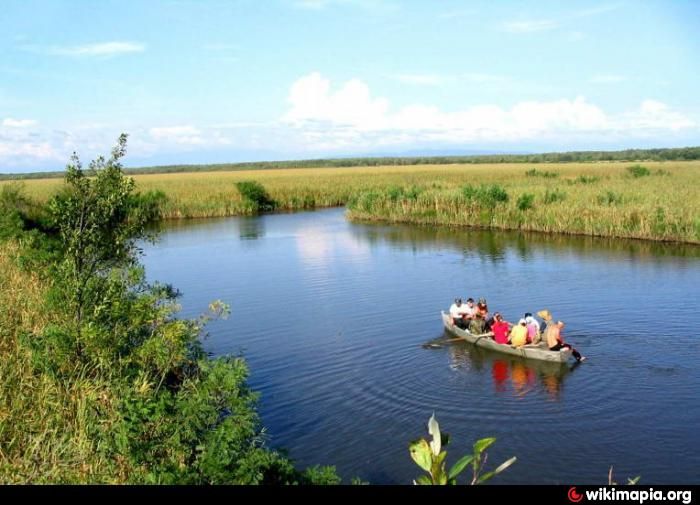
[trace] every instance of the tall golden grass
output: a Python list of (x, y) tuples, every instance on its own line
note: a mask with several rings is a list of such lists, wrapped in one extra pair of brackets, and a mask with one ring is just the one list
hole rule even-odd
[[(627, 169), (634, 164), (620, 162), (580, 163), (444, 165), (296, 169), (139, 175), (134, 177), (140, 190), (163, 190), (168, 198), (163, 211), (165, 218), (216, 217), (250, 213), (250, 208), (239, 195), (234, 183), (245, 180), (255, 180), (262, 183), (281, 211), (344, 205), (352, 200), (349, 216), (354, 219), (380, 220), (438, 225), (474, 226), (679, 241), (700, 243), (700, 161), (685, 162), (651, 162), (643, 164), (652, 174), (635, 178)], [(493, 217), (468, 204), (460, 196), (462, 187), (467, 184), (499, 184), (509, 193), (509, 203), (497, 207)], [(28, 180), (24, 184), (29, 195), (44, 201), (62, 185), (60, 179)], [(414, 200), (392, 198), (398, 188), (412, 188), (420, 190), (420, 197)], [(525, 194), (534, 195), (533, 207), (528, 210), (518, 210), (518, 199)], [(368, 191), (386, 195), (375, 197), (371, 206), (357, 204)], [(563, 199), (545, 203), (547, 192), (564, 194)], [(525, 175), (535, 169), (535, 175)]]
[(99, 448), (95, 446), (96, 437), (90, 435), (100, 422), (102, 426), (113, 421), (116, 414), (109, 389), (86, 374), (77, 373), (70, 380), (36, 373), (29, 345), (21, 345), (21, 339), (37, 338), (53, 318), (43, 304), (46, 287), (38, 277), (27, 272), (17, 265), (19, 247), (15, 242), (0, 243), (0, 364), (0, 483), (73, 483), (126, 481), (125, 466), (101, 456)]

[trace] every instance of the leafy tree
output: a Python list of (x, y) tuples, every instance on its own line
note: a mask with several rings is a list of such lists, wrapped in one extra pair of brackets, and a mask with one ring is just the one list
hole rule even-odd
[(266, 447), (264, 432), (255, 409), (258, 396), (247, 387), (247, 366), (242, 358), (225, 357), (211, 360), (202, 349), (201, 340), (207, 322), (213, 317), (224, 317), (229, 309), (219, 301), (212, 304), (209, 313), (191, 321), (177, 318), (179, 294), (172, 286), (147, 283), (139, 258), (138, 240), (154, 238), (146, 225), (156, 217), (161, 197), (158, 193), (143, 195), (136, 192), (133, 180), (124, 176), (120, 160), (126, 152), (126, 135), (121, 136), (109, 159), (97, 158), (85, 171), (75, 154), (66, 171), (66, 189), (50, 201), (47, 208), (51, 227), (45, 233), (54, 237), (58, 254), (45, 258), (46, 282), (52, 286), (47, 297), (57, 316), (37, 334), (25, 335), (20, 344), (30, 350), (34, 374), (69, 391), (88, 381), (100, 392), (90, 398), (90, 415), (85, 421), (89, 448), (112, 466), (101, 468), (102, 478), (134, 483), (251, 484), (311, 484), (340, 482), (333, 467), (315, 467), (303, 472), (295, 469), (290, 459)]

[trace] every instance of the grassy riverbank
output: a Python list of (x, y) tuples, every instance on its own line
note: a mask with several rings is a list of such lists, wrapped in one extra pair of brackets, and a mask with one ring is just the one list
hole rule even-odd
[(381, 191), (366, 191), (355, 196), (349, 203), (349, 215), (351, 219), (377, 221), (534, 231), (700, 243), (700, 188), (699, 184), (700, 166), (696, 163), (662, 165), (654, 164), (637, 165), (625, 164), (581, 166), (571, 165), (494, 172), (461, 184), (434, 184), (430, 186), (400, 186)]
[(297, 470), (285, 455), (266, 446), (267, 439), (256, 411), (257, 396), (246, 384), (248, 368), (242, 357), (209, 358), (200, 341), (208, 319), (226, 316), (226, 305), (213, 301), (210, 312), (192, 320), (178, 318), (177, 290), (167, 285), (147, 283), (139, 258), (137, 243), (152, 236), (148, 225), (157, 217), (151, 199), (134, 191), (133, 182), (122, 175), (120, 161), (127, 137), (122, 136), (110, 159), (94, 162), (98, 169), (90, 178), (76, 165), (68, 167), (65, 190), (43, 205), (35, 203), (13, 187), (0, 190), (0, 483), (298, 484), (335, 483), (341, 481), (330, 466)]
[[(162, 190), (167, 198), (162, 210), (164, 218), (218, 217), (253, 213), (254, 209), (239, 194), (235, 183), (246, 180), (255, 180), (262, 184), (279, 210), (298, 210), (349, 204), (349, 217), (354, 219), (439, 225), (483, 227), (678, 241), (700, 243), (700, 161), (643, 162), (644, 170), (634, 173), (629, 170), (635, 163), (613, 162), (583, 163), (442, 165), (299, 169), (135, 175), (138, 189), (142, 191)], [(45, 202), (63, 183), (55, 178), (21, 182), (27, 195)], [(507, 201), (488, 202), (477, 194), (481, 185), (496, 186), (507, 193)]]

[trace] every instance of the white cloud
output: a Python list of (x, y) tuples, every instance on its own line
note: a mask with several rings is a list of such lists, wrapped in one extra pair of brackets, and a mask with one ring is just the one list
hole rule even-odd
[(146, 46), (140, 43), (120, 41), (105, 42), (70, 46), (46, 46), (26, 45), (21, 48), (27, 51), (57, 56), (80, 57), (108, 57), (132, 53), (140, 53), (145, 51)]
[(540, 140), (598, 136), (602, 139), (611, 133), (632, 137), (652, 132), (673, 132), (698, 126), (696, 122), (658, 101), (645, 100), (637, 110), (615, 116), (608, 114), (598, 106), (589, 102), (583, 97), (545, 101), (522, 101), (509, 108), (485, 104), (452, 111), (445, 111), (432, 105), (414, 104), (392, 111), (388, 99), (372, 96), (367, 85), (354, 78), (333, 91), (330, 81), (316, 72), (298, 79), (292, 86), (289, 97), (291, 108), (282, 120), (300, 132), (308, 144), (320, 149), (342, 148), (360, 143), (367, 145), (408, 144), (415, 142), (465, 143)]
[(628, 113), (624, 115), (623, 125), (627, 125), (627, 128), (649, 130), (653, 131), (660, 130), (666, 130), (677, 131), (698, 126), (696, 122), (680, 113), (672, 110), (665, 103), (650, 99), (646, 99), (641, 104), (639, 110)]
[(511, 21), (503, 23), (501, 27), (503, 31), (511, 33), (528, 33), (551, 30), (556, 28), (560, 25), (557, 21), (551, 20), (525, 20), (521, 21)]
[(626, 80), (626, 76), (607, 74), (605, 75), (595, 75), (588, 80), (592, 83), (599, 84), (618, 83)]
[(7, 118), (2, 121), (2, 126), (10, 128), (25, 128), (37, 125), (37, 121), (33, 120), (25, 119), (21, 119)]
[(371, 99), (368, 86), (357, 78), (346, 82), (338, 91), (330, 92), (330, 81), (322, 77), (317, 71), (297, 80), (291, 87), (289, 98), (291, 108), (284, 118), (286, 122), (299, 124), (310, 121), (352, 125), (352, 126), (371, 129), (384, 120), (388, 107), (388, 101), (382, 98)]

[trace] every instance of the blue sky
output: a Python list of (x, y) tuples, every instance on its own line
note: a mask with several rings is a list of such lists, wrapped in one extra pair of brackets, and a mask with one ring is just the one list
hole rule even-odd
[(700, 36), (700, 2), (686, 1), (499, 2), (364, 0), (152, 0), (146, 1), (5, 0), (0, 18), (0, 172), (58, 169), (75, 150), (85, 159), (107, 151), (121, 131), (131, 134), (127, 165), (236, 161), (411, 152), (535, 151), (700, 145)]

